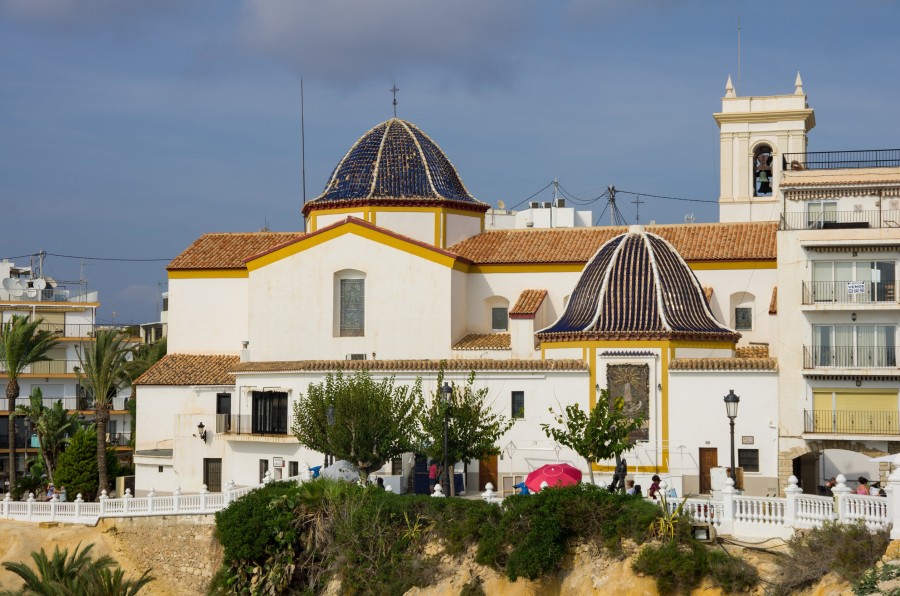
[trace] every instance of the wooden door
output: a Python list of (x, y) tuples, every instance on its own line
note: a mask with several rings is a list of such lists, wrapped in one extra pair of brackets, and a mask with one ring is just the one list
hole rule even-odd
[(491, 456), (479, 462), (479, 485), (477, 490), (480, 491), (485, 490), (485, 486), (489, 482), (493, 484), (495, 490), (499, 490), (498, 477), (498, 460), (497, 456)]
[(699, 465), (700, 475), (699, 482), (701, 494), (709, 494), (711, 491), (711, 468), (717, 467), (717, 448), (699, 448)]
[(221, 492), (222, 488), (221, 478), (222, 474), (222, 458), (204, 458), (203, 473), (204, 482), (209, 492)]

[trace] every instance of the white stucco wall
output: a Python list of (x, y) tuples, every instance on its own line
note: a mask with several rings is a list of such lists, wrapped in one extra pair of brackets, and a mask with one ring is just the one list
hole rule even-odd
[(456, 243), (481, 233), (483, 214), (473, 212), (470, 214), (448, 213), (446, 216), (446, 246), (448, 247)]
[(431, 245), (435, 245), (435, 220), (437, 216), (432, 212), (380, 211), (376, 213), (375, 223), (378, 226)]
[(237, 353), (241, 348), (241, 341), (248, 339), (247, 322), (248, 314), (248, 278), (203, 278), (189, 279), (169, 278), (169, 319), (168, 352), (201, 354), (224, 353)]

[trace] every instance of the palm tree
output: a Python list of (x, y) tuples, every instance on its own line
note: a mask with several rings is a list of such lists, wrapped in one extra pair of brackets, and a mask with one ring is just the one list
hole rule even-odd
[(42, 402), (42, 393), (39, 387), (34, 387), (30, 396), (30, 406), (18, 406), (16, 413), (29, 419), (33, 430), (38, 438), (40, 452), (50, 483), (55, 483), (54, 477), (58, 456), (67, 442), (69, 433), (78, 428), (77, 416), (69, 413), (64, 407), (61, 400), (57, 400), (51, 408), (45, 407)]
[(3, 566), (9, 571), (19, 576), (25, 583), (20, 591), (4, 590), (1, 595), (34, 594), (44, 596), (55, 596), (63, 594), (114, 594), (128, 596), (133, 596), (154, 579), (147, 570), (137, 579), (126, 579), (117, 562), (107, 554), (95, 560), (89, 554), (94, 545), (87, 545), (82, 551), (80, 543), (70, 556), (67, 549), (60, 551), (56, 545), (52, 557), (48, 557), (43, 548), (38, 552), (31, 553), (35, 565), (33, 570), (23, 562), (4, 562)]
[(113, 329), (102, 329), (97, 332), (93, 341), (81, 345), (79, 352), (80, 367), (75, 369), (80, 382), (92, 392), (95, 402), (95, 415), (97, 439), (97, 460), (99, 472), (99, 482), (98, 495), (108, 487), (106, 460), (106, 443), (110, 404), (118, 388), (127, 378), (125, 371), (128, 362), (126, 358), (129, 352), (127, 336)]
[(136, 410), (137, 388), (134, 384), (136, 380), (167, 354), (167, 338), (163, 338), (152, 344), (139, 344), (132, 349), (132, 358), (125, 367), (126, 377), (132, 391), (128, 406), (131, 416), (131, 446), (134, 446), (136, 439)]
[(19, 396), (19, 378), (25, 369), (33, 363), (51, 360), (46, 354), (59, 343), (58, 333), (40, 329), (43, 319), (39, 318), (34, 320), (22, 315), (13, 315), (0, 328), (0, 364), (4, 365), (8, 381), (6, 392), (8, 416), (9, 460), (9, 475), (10, 491), (14, 490), (16, 478), (16, 463), (15, 418), (16, 400)]

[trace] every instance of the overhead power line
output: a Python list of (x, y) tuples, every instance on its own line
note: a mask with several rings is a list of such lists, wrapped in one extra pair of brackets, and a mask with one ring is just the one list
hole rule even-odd
[(667, 196), (657, 195), (641, 192), (640, 193), (631, 191), (622, 190), (617, 188), (615, 192), (620, 193), (634, 195), (644, 197), (650, 197), (671, 200), (706, 203), (713, 203), (717, 204), (719, 200), (708, 200), (684, 198)]
[(78, 256), (44, 252), (42, 253), (34, 253), (12, 257), (1, 257), (8, 260), (20, 259), (34, 257), (38, 257), (42, 255), (82, 260), (103, 261), (132, 262), (169, 262), (173, 258), (149, 258), (145, 259), (135, 258), (101, 257)]

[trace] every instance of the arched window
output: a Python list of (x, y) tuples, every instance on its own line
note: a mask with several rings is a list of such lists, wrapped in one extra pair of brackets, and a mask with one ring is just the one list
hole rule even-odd
[(509, 327), (508, 319), (509, 301), (501, 296), (495, 296), (485, 300), (489, 309), (490, 323), (490, 328), (492, 332), (503, 332), (508, 331)]
[(771, 196), (773, 191), (772, 186), (773, 157), (771, 147), (764, 144), (758, 146), (754, 151), (753, 159), (754, 185), (754, 196)]

